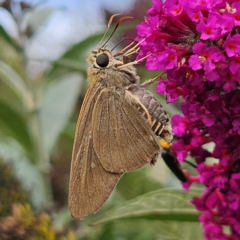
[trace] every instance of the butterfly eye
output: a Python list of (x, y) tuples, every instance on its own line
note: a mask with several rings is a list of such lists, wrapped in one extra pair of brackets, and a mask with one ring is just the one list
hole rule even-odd
[(109, 63), (109, 57), (105, 54), (100, 54), (98, 57), (97, 55), (96, 62), (98, 65), (98, 66), (102, 67), (106, 67)]

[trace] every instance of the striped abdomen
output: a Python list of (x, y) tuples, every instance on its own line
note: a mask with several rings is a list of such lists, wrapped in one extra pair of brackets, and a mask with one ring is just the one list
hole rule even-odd
[(156, 99), (150, 91), (149, 91), (145, 88), (136, 84), (134, 84), (130, 86), (128, 90), (135, 96), (138, 98), (140, 102), (144, 105), (148, 112), (151, 118), (151, 127), (155, 134), (163, 139), (168, 142), (171, 142), (173, 137), (172, 133), (172, 129), (170, 124), (169, 121), (169, 117), (167, 113), (163, 107)]

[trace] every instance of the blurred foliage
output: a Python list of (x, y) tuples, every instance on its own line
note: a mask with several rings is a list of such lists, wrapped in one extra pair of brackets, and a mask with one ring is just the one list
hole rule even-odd
[(37, 240), (35, 239), (42, 240), (74, 240), (76, 239), (73, 233), (70, 231), (66, 233), (63, 231), (56, 232), (51, 223), (49, 215), (43, 212), (37, 214), (32, 211), (29, 205), (25, 205), (15, 204), (12, 208), (12, 213), (11, 215), (0, 220), (0, 240), (10, 240), (14, 239), (21, 240)]
[(12, 205), (15, 203), (20, 203), (25, 204), (29, 202), (29, 197), (28, 195), (21, 186), (19, 182), (16, 178), (13, 172), (9, 166), (5, 163), (1, 161), (0, 162), (0, 197), (1, 195), (0, 202), (0, 217), (8, 216), (11, 212)]
[[(8, 0), (0, 2), (0, 11), (7, 11), (17, 30), (16, 36), (12, 36), (7, 29), (0, 24), (0, 157), (3, 161), (0, 165), (0, 239), (7, 240), (23, 239), (30, 240), (46, 239), (67, 240), (80, 239), (89, 240), (94, 239), (98, 240), (113, 239), (161, 240), (165, 239), (198, 240), (202, 239), (200, 226), (196, 221), (198, 217), (197, 213), (189, 202), (193, 195), (198, 195), (198, 190), (183, 193), (178, 182), (169, 172), (164, 164), (160, 160), (153, 169), (149, 166), (133, 172), (125, 174), (106, 203), (98, 213), (80, 222), (71, 218), (67, 207), (68, 184), (70, 167), (70, 161), (76, 121), (86, 88), (86, 66), (85, 57), (97, 44), (104, 33), (96, 33), (70, 47), (55, 61), (31, 59), (27, 58), (26, 48), (29, 42), (34, 40), (39, 28), (46, 24), (48, 19), (55, 10), (44, 4), (32, 6), (23, 2), (13, 2)], [(140, 66), (139, 72), (143, 79), (154, 77), (159, 73), (150, 73)], [(156, 96), (163, 104), (170, 114), (176, 113), (178, 109), (174, 106), (166, 106), (163, 96)], [(29, 74), (29, 65), (38, 68), (40, 64), (48, 66), (36, 74)], [(123, 25), (117, 31), (122, 34), (130, 28), (131, 24)], [(13, 8), (17, 3), (20, 10), (16, 12)], [(139, 8), (143, 12), (144, 8), (142, 4), (138, 3)], [(165, 191), (165, 187), (173, 187)], [(154, 85), (150, 88), (154, 91)]]
[(0, 197), (0, 239), (3, 240), (27, 240), (32, 240), (36, 239), (43, 240), (76, 240), (75, 236), (71, 230), (61, 229), (58, 230), (53, 227), (53, 222), (48, 214), (44, 212), (37, 213), (33, 212), (29, 204), (29, 197), (27, 193), (20, 185), (19, 181), (15, 177), (13, 172), (9, 166), (5, 162), (0, 161)]

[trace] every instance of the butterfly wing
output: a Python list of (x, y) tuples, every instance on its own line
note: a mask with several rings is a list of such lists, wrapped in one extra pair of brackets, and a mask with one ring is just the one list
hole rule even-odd
[(103, 167), (108, 171), (114, 173), (122, 173), (136, 169), (137, 169), (143, 166), (147, 163), (156, 158), (160, 151), (160, 147), (154, 133), (151, 129), (151, 127), (144, 116), (144, 108), (140, 102), (129, 92), (123, 88), (119, 88), (109, 88), (102, 90), (96, 101), (93, 112), (93, 145), (96, 153)]
[(96, 152), (93, 147), (92, 129), (93, 121), (92, 117), (96, 99), (101, 92), (101, 88), (99, 84), (96, 84), (87, 91), (79, 116), (76, 131), (71, 166), (69, 189), (69, 207), (72, 216), (77, 219), (82, 219), (99, 210), (99, 209), (104, 203), (107, 200), (122, 174), (109, 172), (104, 169), (97, 156)]

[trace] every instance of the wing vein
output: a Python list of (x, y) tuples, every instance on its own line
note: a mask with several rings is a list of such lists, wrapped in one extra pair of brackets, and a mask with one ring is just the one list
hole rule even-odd
[[(138, 133), (141, 137), (141, 139), (145, 140), (143, 141), (146, 142), (146, 140), (145, 139), (140, 132), (136, 127), (135, 125), (131, 120), (126, 113), (125, 109), (123, 107), (123, 110), (125, 113), (127, 117), (132, 124), (134, 128)], [(147, 153), (146, 150), (145, 153)], [(129, 107), (131, 108), (131, 106)], [(135, 111), (131, 111), (133, 112)], [(132, 110), (133, 109), (131, 109), (131, 110)], [(136, 113), (134, 113), (134, 114), (135, 114)], [(144, 120), (145, 122), (145, 119)]]
[[(116, 114), (113, 114), (113, 127), (112, 127), (114, 134), (114, 138), (116, 141), (116, 149), (120, 157), (119, 159), (121, 163), (122, 166), (123, 162), (121, 150), (119, 143), (118, 134), (117, 135), (116, 131), (119, 131), (119, 135), (121, 130), (120, 129), (119, 123), (118, 123)], [(116, 107), (114, 103), (113, 104), (113, 113), (116, 112)]]
[[(128, 135), (128, 137), (127, 137), (123, 140), (127, 141), (128, 144), (127, 144), (130, 148), (130, 152), (135, 155), (136, 154), (136, 155), (139, 155), (137, 154), (136, 153), (139, 151), (137, 151), (134, 151), (134, 149), (132, 149), (132, 145), (133, 145), (131, 137), (131, 133), (128, 128), (127, 128), (125, 123), (124, 122), (123, 120), (122, 123), (124, 127), (125, 130), (126, 128), (126, 132)], [(139, 150), (139, 148), (138, 144), (135, 144), (134, 147), (138, 147), (136, 148)], [(135, 159), (131, 158), (131, 162), (134, 162), (134, 160)], [(126, 114), (125, 114), (126, 116), (128, 115)], [(136, 160), (137, 162), (137, 159)]]

